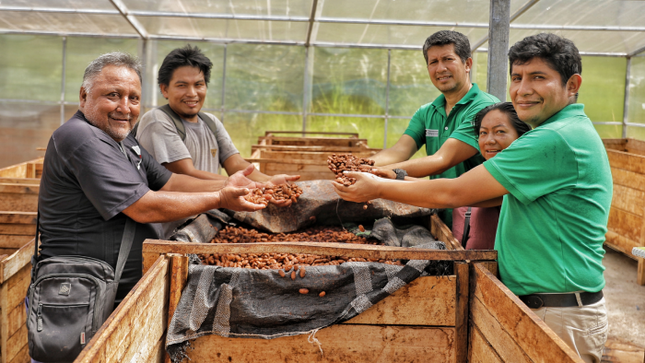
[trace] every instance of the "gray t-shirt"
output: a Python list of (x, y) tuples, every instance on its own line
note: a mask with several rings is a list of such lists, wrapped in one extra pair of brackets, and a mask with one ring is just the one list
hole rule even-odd
[(216, 126), (216, 136), (212, 133), (209, 127), (200, 118), (197, 124), (182, 120), (186, 131), (186, 139), (182, 141), (171, 118), (163, 111), (159, 109), (153, 109), (144, 114), (139, 123), (136, 137), (141, 145), (160, 163), (169, 163), (184, 159), (191, 158), (196, 169), (218, 174), (221, 166), (227, 158), (235, 154), (239, 154), (223, 125), (213, 114), (205, 114), (212, 119)]
[[(221, 166), (227, 158), (235, 154), (239, 154), (223, 125), (214, 115), (206, 113), (206, 116), (211, 118), (216, 126), (216, 136), (201, 118), (195, 123), (182, 120), (186, 133), (186, 139), (182, 141), (170, 116), (160, 109), (156, 108), (145, 113), (139, 122), (136, 137), (141, 145), (160, 163), (169, 163), (184, 159), (191, 158), (196, 169), (218, 174)], [(182, 219), (175, 221), (161, 224), (165, 238), (170, 238), (174, 230), (188, 220)]]

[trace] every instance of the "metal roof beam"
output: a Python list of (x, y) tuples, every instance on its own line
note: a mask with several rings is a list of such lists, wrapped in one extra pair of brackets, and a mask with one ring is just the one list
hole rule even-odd
[(641, 53), (645, 52), (645, 46), (644, 46), (640, 48), (639, 48), (632, 52), (626, 55), (629, 58), (639, 55)]
[(317, 10), (318, 0), (313, 0), (312, 8), (311, 11), (310, 16), (308, 20), (309, 24), (308, 23), (307, 37), (306, 35), (305, 47), (309, 46), (311, 41), (311, 37), (314, 25), (316, 19), (315, 17)]
[(109, 0), (117, 9), (126, 20), (137, 32), (143, 39), (149, 39), (149, 35), (143, 26), (134, 16), (130, 14), (129, 10), (121, 0)]
[(65, 13), (78, 14), (101, 15), (119, 15), (119, 12), (115, 10), (91, 9), (75, 9), (59, 8), (37, 7), (31, 7), (9, 6), (0, 6), (0, 11), (28, 12), (45, 13)]

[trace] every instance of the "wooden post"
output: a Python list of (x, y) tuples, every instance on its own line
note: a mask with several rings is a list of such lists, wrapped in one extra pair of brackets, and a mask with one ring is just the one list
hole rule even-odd
[(461, 261), (456, 261), (454, 264), (455, 274), (457, 279), (456, 290), (456, 299), (455, 342), (455, 363), (466, 363), (468, 360), (468, 337), (469, 297), (469, 264)]
[[(167, 327), (170, 327), (170, 323), (180, 300), (182, 292), (187, 280), (188, 270), (188, 256), (177, 254), (170, 254), (167, 256), (171, 257), (171, 273), (169, 298)], [(166, 351), (165, 356), (165, 363), (171, 363), (170, 357)]]
[(510, 10), (511, 5), (509, 0), (490, 0), (489, 32), (488, 64), (487, 77), (487, 92), (497, 97), (502, 101), (506, 100), (507, 89), (508, 59), (507, 53), (509, 48)]

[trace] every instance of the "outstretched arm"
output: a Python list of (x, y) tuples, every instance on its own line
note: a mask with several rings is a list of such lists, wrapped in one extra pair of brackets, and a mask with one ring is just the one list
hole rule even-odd
[(188, 175), (196, 178), (208, 180), (224, 180), (227, 178), (225, 176), (201, 170), (195, 168), (193, 162), (191, 158), (184, 159), (169, 163), (163, 163), (162, 165), (175, 174), (179, 174)]
[(367, 173), (348, 173), (347, 176), (358, 179), (354, 185), (348, 186), (333, 182), (337, 192), (342, 199), (355, 202), (363, 202), (374, 199), (381, 198), (427, 208), (451, 208), (474, 205), (485, 205), (509, 192), (481, 165), (455, 179), (445, 179), (402, 181), (383, 179)]
[(383, 150), (369, 158), (375, 161), (375, 166), (380, 166), (402, 162), (407, 160), (415, 154), (418, 149), (416, 143), (413, 138), (408, 135), (403, 134), (396, 144), (389, 148)]
[[(418, 178), (433, 175), (439, 174), (477, 154), (479, 151), (471, 146), (459, 140), (450, 137), (435, 154), (420, 158), (383, 166), (378, 169), (381, 170), (385, 169), (389, 170), (397, 168), (405, 170), (409, 176)], [(393, 172), (383, 176), (394, 178), (395, 176)]]

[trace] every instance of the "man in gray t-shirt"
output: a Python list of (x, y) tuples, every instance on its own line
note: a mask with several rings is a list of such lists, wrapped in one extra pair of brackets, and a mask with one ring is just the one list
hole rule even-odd
[[(142, 117), (137, 129), (136, 137), (141, 145), (160, 163), (169, 170), (175, 173), (188, 175), (202, 179), (225, 179), (219, 172), (222, 165), (229, 175), (246, 168), (251, 164), (241, 157), (221, 122), (212, 114), (200, 112), (205, 100), (212, 63), (198, 48), (189, 45), (172, 51), (166, 56), (158, 72), (158, 84), (163, 95), (168, 101), (169, 109), (157, 108), (149, 111)], [(299, 176), (284, 175), (268, 176), (255, 169), (247, 178), (257, 182), (269, 182), (277, 185), (297, 180)], [(185, 140), (181, 137), (171, 116), (173, 112), (185, 129)], [(179, 221), (163, 226), (167, 237), (183, 221)], [(291, 200), (273, 203), (283, 206), (291, 205)], [(205, 122), (213, 123), (214, 133)], [(205, 116), (210, 120), (202, 120)]]

